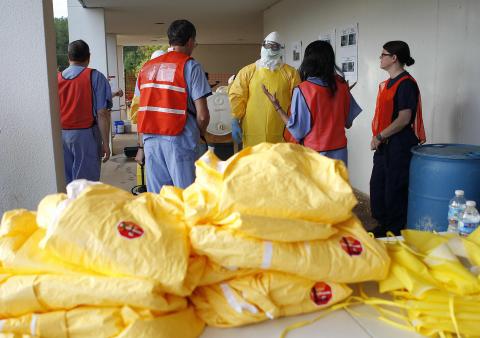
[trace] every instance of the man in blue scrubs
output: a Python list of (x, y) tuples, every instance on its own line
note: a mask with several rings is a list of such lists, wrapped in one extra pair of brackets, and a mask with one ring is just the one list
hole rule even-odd
[(109, 138), (110, 118), (110, 109), (112, 105), (112, 94), (110, 86), (105, 76), (98, 71), (87, 67), (90, 60), (89, 46), (82, 40), (77, 40), (70, 43), (68, 47), (69, 66), (62, 73), (58, 73), (59, 92), (64, 160), (65, 175), (67, 184), (76, 179), (85, 179), (96, 181), (100, 180), (100, 171), (102, 155), (104, 163), (110, 156)]
[[(201, 65), (190, 57), (196, 45), (196, 30), (192, 23), (186, 20), (176, 20), (169, 26), (168, 33), (170, 48), (168, 53), (150, 61), (143, 67), (141, 73), (147, 69), (157, 69), (159, 73), (154, 76), (152, 82), (141, 82), (142, 74), (140, 74), (135, 91), (135, 95), (140, 97), (140, 102), (138, 116), (139, 131), (150, 128), (148, 121), (153, 121), (157, 118), (180, 118), (186, 114), (186, 120), (182, 130), (178, 134), (159, 132), (143, 133), (136, 159), (141, 164), (145, 158), (147, 182), (147, 191), (159, 193), (163, 185), (172, 185), (182, 188), (188, 187), (195, 179), (196, 146), (200, 138), (205, 132), (209, 122), (209, 113), (206, 99), (211, 93), (211, 89)], [(183, 77), (186, 87), (186, 97), (187, 103), (185, 111), (161, 106), (161, 102), (168, 102), (169, 95), (174, 95), (183, 90), (173, 79), (167, 79), (168, 73), (160, 75), (162, 67), (170, 67), (173, 63), (167, 60), (182, 58), (182, 56), (174, 53), (180, 53), (189, 59), (184, 64), (179, 62), (176, 67), (184, 66)], [(157, 101), (142, 100), (142, 95), (149, 97), (158, 97)], [(149, 73), (144, 76), (148, 79)]]

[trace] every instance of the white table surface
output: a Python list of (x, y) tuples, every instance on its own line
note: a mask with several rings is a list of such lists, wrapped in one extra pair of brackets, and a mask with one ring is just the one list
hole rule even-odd
[[(293, 330), (287, 334), (287, 338), (310, 338), (314, 337), (323, 338), (378, 338), (418, 338), (424, 336), (397, 328), (386, 323), (376, 319), (377, 312), (371, 307), (366, 305), (358, 305), (350, 308), (363, 315), (358, 316), (350, 313), (344, 310), (339, 310), (332, 312), (310, 325)], [(317, 312), (308, 314), (271, 320), (256, 324), (235, 328), (219, 328), (207, 327), (201, 337), (202, 338), (279, 338), (284, 329), (293, 324), (318, 317), (323, 312)], [(364, 286), (369, 295), (380, 296), (373, 289), (377, 287), (373, 283), (369, 283)]]

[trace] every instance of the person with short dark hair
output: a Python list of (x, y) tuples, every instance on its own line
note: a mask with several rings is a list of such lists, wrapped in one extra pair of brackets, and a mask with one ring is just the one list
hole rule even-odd
[(285, 138), (291, 142), (300, 143), (316, 151), (325, 156), (335, 159), (343, 160), (346, 165), (348, 163), (347, 140), (344, 128), (350, 128), (354, 120), (362, 111), (351, 94), (347, 83), (343, 78), (336, 74), (335, 59), (333, 48), (328, 42), (318, 40), (309, 44), (305, 51), (305, 55), (299, 70), (302, 82), (294, 90), (290, 109), (291, 113), (289, 117), (275, 96), (271, 94), (264, 85), (263, 90), (286, 125)]
[(411, 56), (408, 44), (403, 41), (391, 41), (384, 44), (380, 56), (380, 67), (389, 73), (388, 79), (380, 83), (375, 113), (372, 123), (372, 132), (371, 149), (375, 150), (370, 185), (370, 199), (372, 216), (378, 221), (379, 226), (373, 230), (376, 236), (385, 236), (387, 231), (391, 231), (397, 236), (405, 226), (407, 218), (409, 173), (410, 162), (412, 155), (410, 150), (413, 146), (426, 141), (422, 115), (421, 97), (417, 82), (403, 67), (415, 64)]
[(110, 86), (105, 76), (100, 72), (94, 69), (88, 68), (90, 57), (90, 52), (88, 44), (82, 40), (75, 40), (68, 45), (69, 66), (62, 72), (57, 73), (60, 107), (65, 176), (67, 184), (76, 179), (86, 179), (97, 182), (100, 178), (101, 158), (105, 163), (110, 157), (109, 137), (110, 125), (110, 111), (112, 104), (112, 95)]
[(169, 27), (167, 32), (170, 45), (169, 52), (145, 63), (139, 74), (135, 94), (140, 100), (137, 116), (138, 130), (141, 135), (136, 160), (141, 164), (145, 161), (147, 181), (147, 191), (158, 193), (164, 185), (172, 185), (182, 188), (189, 186), (195, 179), (196, 146), (200, 138), (206, 131), (210, 119), (206, 98), (212, 93), (204, 71), (200, 64), (190, 56), (196, 46), (196, 31), (194, 25), (186, 20), (175, 20)]

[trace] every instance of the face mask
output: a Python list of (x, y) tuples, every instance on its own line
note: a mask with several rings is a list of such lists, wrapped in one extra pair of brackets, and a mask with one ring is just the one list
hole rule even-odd
[(261, 49), (261, 59), (264, 60), (274, 60), (279, 59), (281, 55), (281, 51), (280, 50), (276, 51), (274, 51), (271, 49), (267, 49), (263, 47)]

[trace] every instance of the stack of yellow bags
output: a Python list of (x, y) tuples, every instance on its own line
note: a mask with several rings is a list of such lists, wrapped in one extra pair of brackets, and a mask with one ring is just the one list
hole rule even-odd
[(388, 272), (389, 258), (383, 246), (367, 234), (359, 220), (351, 212), (357, 202), (348, 181), (348, 174), (343, 162), (328, 159), (307, 148), (292, 144), (263, 144), (242, 151), (223, 163), (210, 152), (197, 161), (196, 182), (183, 191), (186, 221), (190, 229), (190, 239), (194, 253), (208, 257), (207, 270), (191, 298), (199, 316), (209, 325), (226, 327), (242, 325), (259, 321), (318, 310), (341, 301), (350, 295), (351, 290), (344, 284), (383, 279)]
[(204, 324), (195, 314), (185, 296), (190, 294), (198, 282), (203, 272), (205, 261), (191, 259), (187, 233), (183, 219), (183, 209), (175, 200), (152, 194), (135, 197), (124, 191), (110, 186), (82, 181), (76, 181), (68, 186), (68, 194), (48, 195), (40, 204), (37, 213), (21, 210), (6, 212), (3, 216), (0, 230), (0, 332), (13, 336), (58, 337), (162, 337), (166, 338), (177, 337), (196, 338), (203, 330)]
[(215, 326), (235, 326), (323, 309), (343, 300), (352, 293), (346, 284), (385, 278), (390, 260), (383, 245), (368, 235), (351, 211), (356, 202), (348, 181), (347, 171), (342, 162), (328, 159), (302, 146), (289, 144), (262, 144), (244, 150), (223, 163), (210, 152), (197, 162), (197, 180), (186, 190), (165, 186), (159, 194), (147, 193), (137, 196), (107, 185), (79, 180), (68, 185), (66, 194), (47, 195), (39, 204), (37, 212), (15, 210), (4, 213), (0, 227), (0, 336), (71, 337), (116, 337), (197, 338), (203, 330), (205, 323)]
[[(380, 291), (390, 293), (394, 300), (390, 305), (398, 307), (403, 310), (398, 313), (393, 313), (384, 309), (379, 308), (384, 320), (412, 331), (416, 331), (426, 336), (441, 337), (480, 337), (480, 230), (479, 228), (467, 238), (452, 234), (439, 234), (410, 230), (402, 231), (403, 240), (392, 240), (386, 244), (392, 263), (388, 277), (380, 283)], [(366, 302), (375, 303), (374, 299)]]

